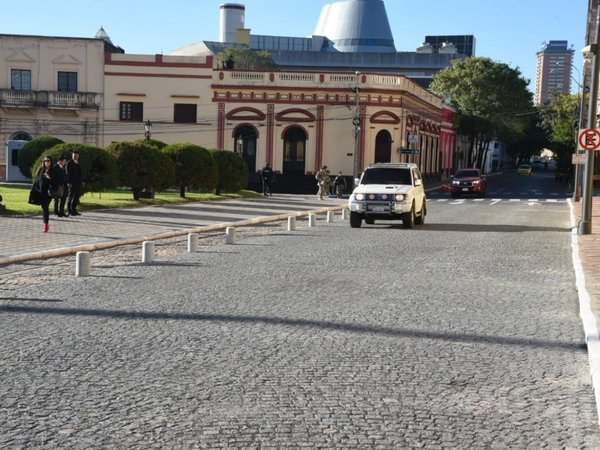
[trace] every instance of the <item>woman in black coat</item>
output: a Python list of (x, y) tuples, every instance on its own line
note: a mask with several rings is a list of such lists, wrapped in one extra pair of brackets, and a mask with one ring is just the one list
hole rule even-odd
[(51, 157), (45, 156), (41, 165), (36, 172), (35, 187), (41, 195), (41, 205), (43, 212), (43, 221), (44, 225), (43, 232), (49, 232), (49, 206), (52, 198), (49, 192), (50, 186), (52, 185), (53, 163)]

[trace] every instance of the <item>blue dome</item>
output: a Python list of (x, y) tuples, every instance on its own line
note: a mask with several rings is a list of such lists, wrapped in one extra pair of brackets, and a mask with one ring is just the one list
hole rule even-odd
[(334, 49), (340, 52), (396, 52), (395, 46), (383, 0), (348, 0), (325, 5), (322, 10), (314, 34), (320, 36), (324, 36), (334, 43)]

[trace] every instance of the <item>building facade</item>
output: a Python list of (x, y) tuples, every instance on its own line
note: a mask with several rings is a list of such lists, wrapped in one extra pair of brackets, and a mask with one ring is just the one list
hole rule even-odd
[(553, 94), (566, 94), (570, 93), (572, 66), (574, 50), (568, 47), (568, 41), (548, 41), (537, 54), (536, 87), (534, 98), (535, 104), (540, 105), (544, 104), (551, 100)]
[(104, 40), (98, 39), (5, 35), (0, 35), (0, 60), (4, 69), (0, 71), (0, 139), (3, 144), (0, 148), (0, 179), (6, 179), (7, 166), (13, 159), (13, 155), (7, 154), (6, 142), (10, 140), (26, 140), (43, 135), (51, 135), (69, 142), (78, 142), (96, 145), (100, 144), (101, 109), (103, 104), (104, 68)]

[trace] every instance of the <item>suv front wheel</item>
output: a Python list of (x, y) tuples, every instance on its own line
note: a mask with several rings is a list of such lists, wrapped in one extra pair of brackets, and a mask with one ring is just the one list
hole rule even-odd
[(355, 212), (350, 212), (350, 226), (353, 228), (361, 228), (362, 218), (360, 214)]
[(402, 219), (403, 223), (403, 227), (409, 229), (414, 227), (415, 223), (415, 213), (414, 204), (413, 204), (410, 211), (404, 214)]

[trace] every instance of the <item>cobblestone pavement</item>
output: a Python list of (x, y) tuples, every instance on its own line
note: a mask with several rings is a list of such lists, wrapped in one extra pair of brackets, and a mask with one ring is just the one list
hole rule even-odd
[(566, 204), (535, 210), (508, 204), (482, 209), (472, 203), (456, 208), (432, 204), (427, 225), (412, 230), (377, 225), (356, 230), (339, 220), (310, 229), (302, 219), (296, 232), (288, 232), (284, 222), (241, 230), (237, 245), (225, 245), (220, 234), (203, 237), (199, 253), (187, 254), (182, 240), (160, 243), (155, 264), (141, 265), (139, 246), (121, 247), (94, 254), (92, 277), (74, 278), (67, 258), (11, 266), (13, 282), (0, 285), (0, 324), (4, 344), (0, 348), (0, 439), (1, 448), (418, 448), (437, 449), (505, 448), (600, 449), (600, 435), (572, 271), (568, 211)]

